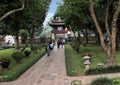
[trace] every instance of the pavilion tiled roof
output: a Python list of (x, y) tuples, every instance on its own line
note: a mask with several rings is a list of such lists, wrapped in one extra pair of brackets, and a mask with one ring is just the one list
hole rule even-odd
[(49, 24), (50, 26), (54, 26), (63, 25), (61, 26), (65, 25), (64, 21), (60, 19), (62, 18), (57, 18), (59, 19), (54, 20), (50, 23)]
[(65, 23), (49, 23), (50, 26), (61, 25), (65, 25)]

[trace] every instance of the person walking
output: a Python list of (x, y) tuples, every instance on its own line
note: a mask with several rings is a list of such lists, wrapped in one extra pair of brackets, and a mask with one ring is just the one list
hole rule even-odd
[(58, 40), (57, 44), (58, 50), (60, 47), (60, 40)]
[(50, 55), (50, 50), (51, 52), (50, 48), (50, 44), (48, 43), (46, 46), (46, 52), (49, 57)]
[(55, 43), (51, 42), (48, 44), (50, 45), (50, 49), (53, 50), (54, 48), (54, 44)]

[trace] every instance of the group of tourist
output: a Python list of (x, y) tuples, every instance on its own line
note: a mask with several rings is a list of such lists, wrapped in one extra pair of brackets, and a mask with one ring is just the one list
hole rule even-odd
[[(54, 42), (51, 41), (47, 43), (46, 48), (46, 53), (49, 57), (52, 50), (53, 50), (55, 45)], [(62, 40), (58, 40), (57, 43), (57, 47), (59, 50), (60, 47), (63, 48), (65, 41), (64, 39), (60, 39)]]
[(58, 50), (61, 46), (63, 48), (65, 41), (66, 40), (62, 39), (57, 41), (57, 44)]

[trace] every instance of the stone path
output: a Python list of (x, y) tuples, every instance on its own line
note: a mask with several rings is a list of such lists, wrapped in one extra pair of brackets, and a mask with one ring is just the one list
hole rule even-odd
[(55, 47), (56, 48), (52, 51), (50, 56), (45, 55), (35, 64), (22, 75), (16, 80), (15, 81), (7, 82), (1, 82), (0, 85), (71, 85), (71, 81), (73, 81), (75, 79), (81, 80), (82, 84), (82, 85), (86, 85), (91, 82), (94, 78), (102, 76), (106, 76), (110, 78), (119, 76), (120, 74), (120, 73), (110, 74), (99, 75), (85, 76), (74, 77), (70, 77), (66, 75), (65, 58), (64, 53), (64, 49), (58, 49)]

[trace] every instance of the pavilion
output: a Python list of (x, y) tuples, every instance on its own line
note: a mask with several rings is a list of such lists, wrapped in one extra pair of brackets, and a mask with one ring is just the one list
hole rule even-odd
[(68, 39), (68, 32), (69, 32), (67, 28), (66, 29), (65, 24), (64, 20), (63, 20), (59, 17), (55, 17), (57, 18), (50, 23), (49, 24), (53, 29), (52, 28), (51, 34), (51, 38), (52, 40), (59, 39), (66, 39), (64, 40)]

